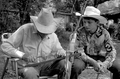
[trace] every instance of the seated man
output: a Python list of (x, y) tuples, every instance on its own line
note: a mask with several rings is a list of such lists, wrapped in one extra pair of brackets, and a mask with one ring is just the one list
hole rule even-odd
[(120, 79), (120, 61), (119, 63), (120, 58), (116, 58), (116, 50), (111, 40), (111, 38), (108, 31), (104, 28), (100, 26), (100, 22), (101, 23), (107, 22), (105, 18), (101, 16), (100, 15), (100, 11), (96, 8), (92, 6), (87, 6), (85, 10), (83, 17), (82, 15), (83, 21), (83, 27), (82, 29), (78, 29), (77, 33), (76, 44), (76, 51), (79, 53), (81, 53), (81, 56), (76, 57), (74, 60), (73, 66), (71, 74), (71, 79), (78, 79), (79, 74), (86, 68), (86, 64), (90, 64), (93, 65), (94, 69), (99, 72), (104, 73), (108, 70), (107, 69), (113, 73), (113, 79)]
[[(65, 75), (66, 71), (65, 66), (65, 60), (54, 61), (39, 65), (35, 67), (27, 67), (23, 68), (22, 66), (30, 63), (37, 63), (53, 59), (57, 57), (58, 56), (66, 56), (66, 52), (65, 51), (62, 47), (58, 39), (56, 34), (53, 32), (55, 32), (57, 28), (57, 24), (59, 21), (59, 19), (53, 17), (51, 10), (50, 10), (46, 8), (42, 8), (38, 16), (29, 16), (31, 17), (32, 23), (28, 23), (21, 26), (7, 39), (1, 46), (2, 50), (8, 55), (12, 57), (16, 57), (22, 59), (18, 61), (19, 69), (19, 75), (20, 75), (25, 79), (38, 79), (40, 75), (41, 76), (52, 76), (56, 74), (58, 75), (58, 79), (65, 79)], [(18, 49), (19, 47), (19, 51)]]

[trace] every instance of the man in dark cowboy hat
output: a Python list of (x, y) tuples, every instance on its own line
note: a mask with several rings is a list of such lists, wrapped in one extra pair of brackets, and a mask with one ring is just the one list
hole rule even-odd
[[(52, 14), (51, 10), (50, 10), (46, 8), (42, 8), (38, 16), (30, 16), (32, 21), (32, 23), (28, 23), (23, 25), (16, 30), (8, 39), (8, 40), (4, 42), (1, 46), (2, 50), (8, 55), (12, 57), (17, 57), (21, 59), (18, 63), (20, 68), (19, 69), (19, 74), (25, 79), (38, 79), (39, 76), (52, 76), (56, 74), (58, 75), (58, 79), (65, 79), (65, 75), (66, 71), (65, 66), (65, 60), (55, 61), (46, 63), (39, 66), (33, 67), (28, 67), (22, 68), (23, 65), (31, 63), (37, 63), (53, 59), (58, 56), (66, 56), (66, 52), (65, 51), (62, 47), (59, 41), (57, 36), (54, 32), (56, 31), (58, 22), (59, 22), (59, 19), (54, 18)], [(19, 47), (19, 51), (18, 49)]]
[(76, 57), (74, 61), (72, 70), (71, 75), (71, 79), (78, 79), (79, 74), (86, 68), (87, 64), (89, 64), (93, 65), (94, 69), (99, 72), (101, 73), (105, 73), (107, 70), (107, 69), (113, 73), (113, 79), (120, 79), (120, 58), (116, 58), (116, 50), (111, 39), (110, 35), (106, 29), (99, 25), (107, 22), (107, 21), (104, 17), (100, 16), (100, 10), (92, 6), (87, 6), (85, 10), (83, 17), (82, 15), (83, 21), (83, 28), (77, 31), (76, 46), (76, 51), (79, 53), (81, 53), (81, 55), (80, 57)]

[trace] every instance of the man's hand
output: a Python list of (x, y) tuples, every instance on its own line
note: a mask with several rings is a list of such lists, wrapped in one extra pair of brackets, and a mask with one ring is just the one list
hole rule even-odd
[(22, 58), (24, 60), (28, 62), (34, 62), (37, 58), (38, 57), (34, 54), (24, 54)]
[(107, 67), (103, 62), (99, 61), (98, 60), (99, 70), (100, 73), (105, 73), (107, 71)]
[(62, 57), (66, 56), (66, 52), (64, 51), (60, 51), (58, 52), (57, 53), (57, 57)]
[(98, 62), (92, 58), (88, 56), (86, 58), (86, 62), (87, 62), (93, 66), (96, 72), (97, 71), (98, 72), (100, 67), (99, 66)]

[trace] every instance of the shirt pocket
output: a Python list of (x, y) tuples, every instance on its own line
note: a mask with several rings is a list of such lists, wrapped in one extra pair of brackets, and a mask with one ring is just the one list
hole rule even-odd
[(36, 50), (36, 48), (31, 45), (25, 45), (24, 50), (25, 53), (30, 53), (28, 54), (37, 53)]
[(42, 42), (41, 45), (41, 54), (44, 58), (45, 57), (49, 56), (52, 50), (50, 41), (49, 43), (45, 42)]

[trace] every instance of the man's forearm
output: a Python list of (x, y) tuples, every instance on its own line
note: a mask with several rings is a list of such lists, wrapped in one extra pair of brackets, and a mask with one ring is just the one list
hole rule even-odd
[(114, 59), (115, 61), (116, 55), (116, 50), (114, 48), (113, 51), (109, 52), (106, 57), (106, 59), (103, 63), (107, 66), (108, 69), (111, 65), (112, 66)]
[(3, 43), (1, 46), (2, 51), (6, 54), (12, 57), (23, 58), (21, 57), (25, 54), (24, 53), (15, 48), (8, 43)]
[(86, 58), (86, 62), (87, 62), (95, 67), (97, 67), (98, 66), (97, 61), (92, 58), (88, 56)]
[(78, 53), (82, 54), (81, 55), (82, 60), (84, 60), (84, 61), (89, 63), (90, 64), (94, 66), (97, 66), (97, 61), (85, 54), (85, 53), (83, 48), (79, 48)]

